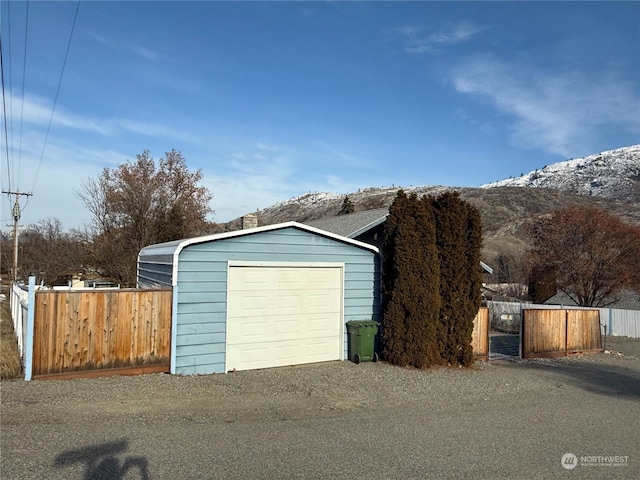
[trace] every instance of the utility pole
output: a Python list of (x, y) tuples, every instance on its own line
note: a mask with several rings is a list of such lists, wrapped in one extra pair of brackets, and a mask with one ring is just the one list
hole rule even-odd
[(13, 223), (14, 253), (13, 251), (13, 281), (17, 281), (18, 263), (18, 224), (21, 214), (19, 200), (20, 196), (32, 196), (32, 193), (28, 193), (16, 191), (15, 192), (9, 191), (5, 191), (1, 192), (10, 195), (15, 195), (15, 199), (12, 211)]

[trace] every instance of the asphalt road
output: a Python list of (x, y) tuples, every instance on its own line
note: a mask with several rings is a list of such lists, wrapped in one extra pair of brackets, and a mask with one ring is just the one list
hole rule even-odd
[[(339, 362), (297, 368), (182, 379), (167, 376), (54, 382), (2, 383), (1, 479), (211, 479), (366, 478), (389, 479), (489, 479), (640, 478), (640, 358), (631, 355), (603, 354), (554, 360), (492, 363), (464, 373), (450, 369), (422, 372), (400, 369), (384, 364), (354, 364)], [(560, 462), (564, 454), (575, 454), (575, 462), (564, 465)], [(633, 351), (640, 343), (629, 340)]]

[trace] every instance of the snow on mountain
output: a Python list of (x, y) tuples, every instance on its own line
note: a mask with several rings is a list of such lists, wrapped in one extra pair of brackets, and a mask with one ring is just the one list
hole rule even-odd
[(594, 196), (620, 200), (627, 202), (640, 202), (640, 145), (634, 145), (604, 152), (578, 159), (569, 160), (553, 164), (518, 177), (482, 185), (481, 188), (504, 187), (526, 187), (556, 189), (588, 196)]
[[(257, 212), (263, 223), (273, 223), (295, 219), (299, 221), (305, 221), (335, 215), (341, 207), (345, 194), (337, 194), (325, 192), (315, 192), (306, 194), (277, 203)], [(365, 210), (388, 207), (392, 202), (397, 192), (402, 187), (407, 194), (414, 193), (418, 195), (432, 194), (436, 195), (452, 187), (428, 185), (426, 186), (417, 186), (401, 187), (397, 186), (385, 187), (371, 187), (359, 190), (348, 194), (350, 200), (356, 205), (358, 210)]]
[[(521, 176), (484, 185), (478, 188), (463, 188), (439, 185), (372, 187), (345, 194), (322, 192), (312, 192), (282, 201), (255, 212), (258, 216), (260, 225), (264, 225), (294, 220), (302, 222), (335, 215), (339, 212), (346, 194), (359, 211), (386, 208), (392, 203), (400, 187), (408, 194), (427, 195), (438, 195), (445, 191), (456, 190), (461, 192), (462, 198), (470, 201), (480, 209), (487, 235), (501, 235), (505, 232), (515, 232), (523, 222), (535, 212), (551, 211), (571, 205), (589, 205), (610, 210), (632, 223), (640, 223), (640, 144), (553, 164)], [(234, 230), (240, 228), (240, 218), (224, 224), (224, 230)], [(514, 189), (505, 188), (490, 190), (494, 187), (522, 187)]]

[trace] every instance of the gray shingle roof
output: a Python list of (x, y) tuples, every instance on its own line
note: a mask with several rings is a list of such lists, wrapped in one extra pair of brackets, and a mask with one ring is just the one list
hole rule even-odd
[[(626, 289), (619, 292), (619, 300), (606, 304), (606, 307), (609, 307), (617, 309), (640, 310), (640, 292)], [(573, 306), (577, 305), (569, 296), (562, 292), (559, 292), (543, 302), (544, 304)]]
[(388, 208), (370, 210), (329, 217), (311, 221), (304, 223), (310, 226), (349, 238), (353, 238), (358, 235), (384, 222), (388, 214)]
[[(306, 222), (305, 224), (328, 232), (349, 238), (354, 238), (383, 223), (386, 219), (389, 212), (388, 208), (381, 208), (372, 210), (357, 212), (351, 214), (339, 215)], [(491, 275), (494, 270), (484, 262), (480, 262), (481, 267)]]

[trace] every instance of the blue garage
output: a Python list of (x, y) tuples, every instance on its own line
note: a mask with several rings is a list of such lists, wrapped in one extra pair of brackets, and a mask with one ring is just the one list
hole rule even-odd
[(173, 286), (171, 372), (177, 374), (205, 374), (347, 359), (346, 321), (380, 318), (380, 266), (378, 249), (374, 246), (295, 222), (289, 222), (147, 246), (141, 251), (138, 258), (138, 287), (144, 288), (166, 285)]

